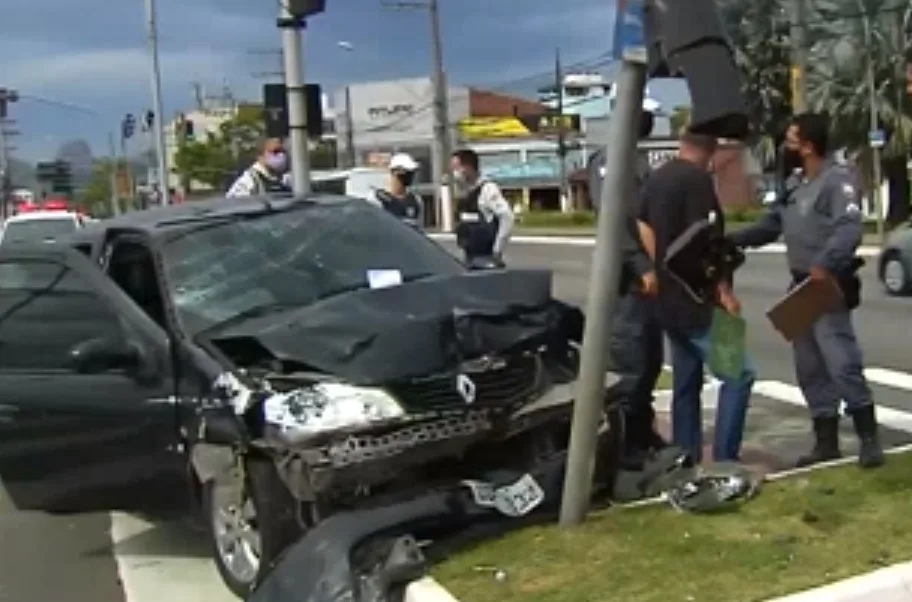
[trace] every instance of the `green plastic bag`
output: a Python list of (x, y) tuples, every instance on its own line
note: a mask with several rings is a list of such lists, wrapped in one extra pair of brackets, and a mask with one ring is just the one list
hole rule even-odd
[(746, 322), (742, 317), (732, 315), (718, 307), (714, 312), (710, 335), (710, 342), (709, 367), (713, 374), (721, 378), (739, 379), (745, 369), (746, 355)]

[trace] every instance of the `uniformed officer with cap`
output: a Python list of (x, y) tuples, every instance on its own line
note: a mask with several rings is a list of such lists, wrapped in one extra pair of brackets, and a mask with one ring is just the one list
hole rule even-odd
[(398, 153), (392, 156), (389, 163), (390, 179), (387, 189), (379, 189), (375, 191), (373, 200), (388, 212), (414, 228), (420, 229), (423, 225), (423, 202), (420, 196), (410, 189), (419, 165), (417, 161), (410, 155), (406, 153)]
[(773, 242), (783, 235), (793, 286), (807, 278), (814, 280), (834, 279), (841, 287), (845, 301), (844, 306), (821, 317), (808, 332), (793, 342), (797, 379), (811, 413), (816, 443), (811, 452), (799, 460), (800, 467), (840, 457), (839, 438), (839, 404), (843, 399), (860, 441), (859, 464), (867, 469), (884, 464), (884, 456), (879, 439), (873, 398), (864, 374), (863, 357), (854, 332), (851, 311), (860, 303), (860, 282), (855, 273), (861, 264), (855, 255), (864, 234), (856, 180), (850, 169), (828, 156), (829, 121), (825, 115), (806, 113), (794, 117), (787, 132), (783, 153), (785, 173), (790, 174), (783, 193), (760, 222), (728, 236), (733, 243), (742, 247), (759, 247)]
[[(639, 194), (650, 172), (649, 160), (645, 154), (637, 154), (632, 188), (628, 196), (622, 241), (622, 270), (617, 309), (613, 320), (608, 367), (622, 378), (613, 391), (619, 398), (624, 418), (624, 435), (622, 463), (626, 468), (635, 469), (650, 454), (665, 447), (666, 443), (655, 429), (655, 413), (653, 407), (653, 391), (662, 369), (663, 357), (663, 334), (656, 318), (653, 298), (657, 292), (657, 279), (653, 263), (641, 242), (636, 217)], [(587, 161), (587, 174), (590, 199), (596, 207), (601, 197), (605, 172), (605, 149), (600, 149)], [(639, 134), (640, 139), (650, 136), (654, 122), (654, 114), (644, 104)]]

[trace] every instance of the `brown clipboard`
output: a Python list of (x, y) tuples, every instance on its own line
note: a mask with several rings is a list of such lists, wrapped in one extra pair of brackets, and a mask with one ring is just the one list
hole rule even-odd
[(813, 280), (806, 278), (792, 289), (767, 312), (767, 316), (776, 330), (780, 332), (787, 341), (792, 342), (807, 332), (822, 315), (838, 309), (844, 305), (844, 299), (841, 290), (835, 280), (828, 278), (824, 280)]

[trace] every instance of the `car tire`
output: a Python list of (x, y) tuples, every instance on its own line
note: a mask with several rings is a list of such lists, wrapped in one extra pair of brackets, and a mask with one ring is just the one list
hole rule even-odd
[(908, 295), (912, 286), (912, 279), (910, 279), (910, 272), (906, 263), (898, 252), (894, 252), (885, 257), (881, 275), (881, 279), (884, 287), (887, 293), (894, 296), (901, 296)]
[(203, 485), (202, 506), (208, 529), (214, 562), (221, 577), (228, 589), (240, 599), (246, 599), (252, 590), (268, 572), (273, 564), (286, 548), (297, 540), (303, 532), (296, 519), (296, 502), (280, 478), (272, 461), (264, 459), (252, 459), (245, 462), (245, 480), (240, 500), (230, 498), (237, 496), (221, 483), (214, 479)]

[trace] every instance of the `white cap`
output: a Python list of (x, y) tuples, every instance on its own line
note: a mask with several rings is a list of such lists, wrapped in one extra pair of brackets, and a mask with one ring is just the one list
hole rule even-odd
[(396, 153), (391, 159), (389, 163), (389, 170), (402, 170), (411, 172), (417, 170), (419, 166), (418, 162), (410, 155), (406, 153)]

